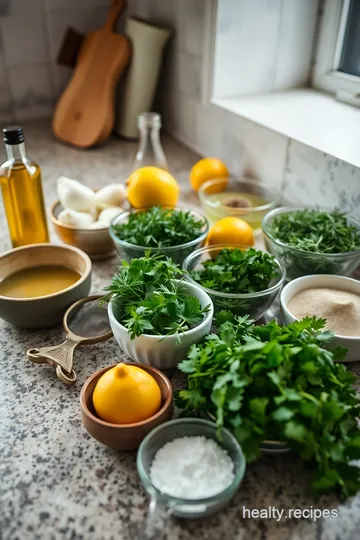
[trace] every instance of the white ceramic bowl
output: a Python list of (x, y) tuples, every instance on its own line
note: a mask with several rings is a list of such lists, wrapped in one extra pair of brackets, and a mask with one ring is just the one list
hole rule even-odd
[(116, 341), (124, 352), (135, 362), (152, 366), (159, 369), (163, 370), (176, 368), (179, 362), (185, 358), (188, 349), (193, 343), (197, 343), (210, 332), (213, 316), (214, 308), (211, 300), (207, 293), (195, 285), (184, 281), (183, 286), (187, 293), (198, 298), (202, 307), (209, 305), (210, 309), (205, 315), (204, 320), (197, 326), (177, 336), (162, 336), (142, 334), (131, 341), (128, 331), (116, 318), (114, 313), (115, 301), (110, 301), (108, 308), (108, 312), (111, 328)]
[[(287, 308), (289, 301), (298, 293), (309, 288), (334, 288), (355, 293), (360, 295), (360, 281), (342, 276), (322, 274), (300, 277), (288, 283), (283, 289), (280, 295), (281, 313), (284, 324), (289, 324), (297, 320), (290, 312)], [(360, 337), (351, 337), (335, 335), (331, 342), (331, 346), (342, 346), (348, 348), (348, 353), (344, 361), (348, 362), (360, 360)]]

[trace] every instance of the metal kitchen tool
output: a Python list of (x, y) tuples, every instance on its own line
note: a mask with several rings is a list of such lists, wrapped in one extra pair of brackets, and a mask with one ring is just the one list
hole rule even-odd
[(52, 366), (56, 367), (56, 374), (59, 380), (64, 383), (70, 385), (75, 384), (77, 378), (73, 366), (73, 356), (75, 348), (79, 345), (88, 345), (98, 343), (110, 339), (113, 335), (111, 331), (106, 308), (100, 306), (98, 301), (102, 295), (97, 295), (81, 299), (68, 308), (63, 319), (63, 324), (67, 339), (58, 345), (48, 347), (32, 348), (27, 351), (27, 356), (32, 362), (41, 364), (46, 363)]

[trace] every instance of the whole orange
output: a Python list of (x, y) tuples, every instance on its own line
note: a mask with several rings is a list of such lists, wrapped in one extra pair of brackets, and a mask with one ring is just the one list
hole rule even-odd
[(191, 186), (197, 192), (202, 184), (209, 180), (216, 179), (223, 179), (224, 183), (218, 183), (214, 189), (208, 192), (218, 192), (224, 190), (228, 182), (229, 172), (225, 164), (220, 159), (213, 157), (208, 157), (200, 160), (192, 167), (189, 178)]
[(254, 237), (252, 228), (247, 222), (240, 218), (230, 216), (221, 219), (214, 224), (210, 229), (206, 241), (206, 245), (212, 246), (213, 245), (222, 244), (252, 246), (254, 245)]
[(97, 383), (93, 393), (93, 403), (96, 413), (101, 420), (116, 424), (128, 424), (140, 422), (149, 418), (159, 411), (161, 404), (161, 393), (159, 385), (151, 375), (144, 370), (136, 366), (129, 364), (120, 363), (107, 371), (101, 376)]
[(157, 167), (147, 166), (136, 170), (127, 178), (127, 196), (130, 203), (136, 209), (154, 206), (175, 206), (178, 200), (180, 189), (176, 180), (168, 171)]

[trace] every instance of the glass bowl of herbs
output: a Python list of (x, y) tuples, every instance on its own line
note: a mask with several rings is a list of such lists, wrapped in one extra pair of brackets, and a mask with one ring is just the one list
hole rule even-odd
[(110, 235), (121, 258), (129, 261), (134, 258), (143, 257), (149, 250), (153, 254), (160, 254), (170, 257), (176, 264), (181, 264), (187, 255), (202, 245), (208, 233), (209, 225), (204, 215), (198, 210), (178, 206), (173, 208), (157, 206), (145, 209), (125, 211), (114, 218), (110, 226)]
[(305, 275), (318, 274), (331, 274), (348, 276), (356, 269), (360, 262), (360, 223), (345, 213), (336, 209), (301, 207), (295, 208), (281, 207), (270, 212), (263, 218), (262, 227), (265, 244), (268, 251), (281, 261), (285, 268), (287, 280), (291, 280)]
[(216, 245), (198, 249), (188, 256), (182, 264), (186, 279), (202, 288), (210, 297), (214, 305), (214, 311), (228, 310), (237, 315), (248, 315), (255, 320), (259, 320), (275, 300), (285, 280), (285, 271), (281, 263), (273, 256), (261, 250), (246, 246), (237, 246)]

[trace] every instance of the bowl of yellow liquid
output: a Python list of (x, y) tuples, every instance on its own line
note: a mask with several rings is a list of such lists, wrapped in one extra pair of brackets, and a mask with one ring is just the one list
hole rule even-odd
[(48, 327), (60, 322), (67, 308), (75, 301), (88, 295), (91, 285), (91, 262), (89, 257), (79, 249), (68, 246), (59, 246), (46, 243), (44, 244), (34, 244), (14, 249), (5, 253), (0, 256), (0, 318), (19, 327), (30, 328)]
[(248, 222), (255, 232), (261, 230), (261, 225), (262, 219), (267, 213), (278, 205), (279, 199), (279, 194), (274, 190), (262, 183), (251, 179), (221, 178), (206, 181), (200, 188), (198, 193), (201, 204), (205, 214), (211, 225), (221, 219), (229, 216), (238, 217)]

